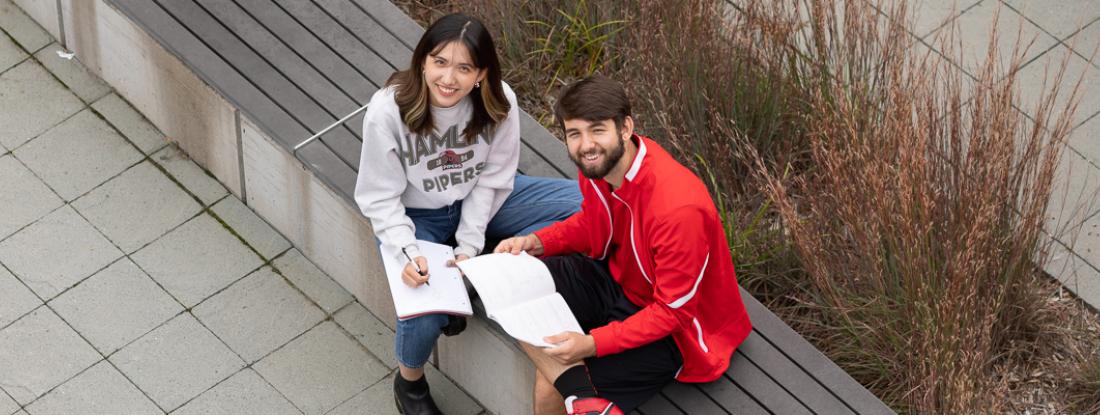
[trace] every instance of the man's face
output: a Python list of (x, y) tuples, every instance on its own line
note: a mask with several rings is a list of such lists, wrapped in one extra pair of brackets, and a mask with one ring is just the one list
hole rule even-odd
[(566, 144), (570, 158), (578, 167), (585, 177), (593, 179), (603, 178), (618, 164), (624, 153), (624, 141), (623, 134), (617, 129), (613, 120), (609, 119), (596, 122), (592, 122), (581, 119), (564, 120)]

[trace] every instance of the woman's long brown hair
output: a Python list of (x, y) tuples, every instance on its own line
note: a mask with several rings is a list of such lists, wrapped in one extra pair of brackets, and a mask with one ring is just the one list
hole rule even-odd
[(479, 20), (458, 13), (445, 16), (435, 21), (422, 36), (415, 49), (408, 69), (394, 72), (385, 84), (396, 87), (395, 99), (403, 120), (410, 130), (419, 135), (428, 135), (435, 129), (429, 108), (430, 94), (424, 75), (424, 64), (429, 55), (436, 53), (451, 42), (458, 42), (466, 47), (475, 67), (486, 70), (487, 74), (481, 85), (468, 95), (473, 102), (473, 115), (463, 132), (467, 144), (475, 142), (478, 135), (493, 127), (506, 117), (511, 107), (503, 91), (500, 64), (491, 35)]

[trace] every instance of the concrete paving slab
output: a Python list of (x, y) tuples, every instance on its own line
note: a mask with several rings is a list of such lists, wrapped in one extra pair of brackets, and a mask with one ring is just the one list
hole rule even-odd
[(71, 201), (122, 172), (142, 159), (142, 155), (105, 122), (89, 110), (84, 110), (41, 135), (36, 139), (16, 149), (13, 154), (41, 178), (65, 200)]
[(1100, 211), (1100, 199), (1097, 195), (1096, 189), (1100, 189), (1100, 170), (1075, 152), (1067, 150), (1062, 156), (1055, 174), (1051, 197), (1047, 207), (1045, 229), (1057, 238), (1064, 238), (1076, 229), (1087, 219)]
[(0, 414), (11, 414), (17, 411), (20, 411), (20, 406), (9, 396), (4, 392), (0, 389)]
[(1064, 41), (1064, 43), (1085, 59), (1092, 61), (1093, 66), (1100, 66), (1100, 21), (1098, 19)]
[(246, 415), (291, 415), (302, 414), (292, 404), (252, 370), (246, 368), (174, 411), (172, 415), (219, 415), (223, 414)]
[(1100, 4), (1093, 0), (1059, 0), (1055, 7), (1049, 0), (1004, 0), (1002, 1), (1049, 33), (1059, 39), (1064, 39), (1100, 17)]
[(391, 374), (338, 406), (326, 415), (398, 415), (399, 413), (394, 402), (393, 389), (393, 379), (396, 373)]
[(1063, 45), (1059, 45), (1026, 66), (1019, 73), (1018, 82), (1021, 99), (1022, 110), (1034, 118), (1039, 102), (1040, 95), (1044, 92), (1048, 94), (1055, 77), (1064, 61), (1066, 66), (1059, 92), (1055, 100), (1054, 112), (1058, 113), (1067, 105), (1076, 82), (1081, 78), (1081, 84), (1076, 98), (1079, 103), (1073, 118), (1073, 126), (1080, 125), (1100, 111), (1100, 94), (1095, 93), (1100, 87), (1100, 69), (1089, 64), (1086, 60), (1071, 52), (1069, 48)]
[(333, 320), (353, 336), (385, 365), (391, 369), (397, 369), (397, 364), (395, 353), (394, 332), (366, 309), (362, 304), (355, 302), (343, 308), (333, 316)]
[(1084, 301), (1095, 308), (1100, 307), (1100, 270), (1089, 264), (1087, 260), (1071, 252), (1066, 246), (1056, 242), (1049, 261), (1045, 267), (1046, 272), (1058, 279), (1068, 289)]
[(120, 370), (163, 409), (171, 411), (245, 367), (244, 362), (188, 313), (184, 313), (136, 341), (109, 358)]
[(84, 105), (79, 98), (67, 89), (36, 62), (28, 59), (0, 75), (0, 143), (9, 150), (14, 150), (20, 145), (44, 132), (82, 109)]
[(125, 252), (131, 253), (150, 243), (199, 213), (203, 208), (195, 200), (148, 161), (143, 161), (73, 202), (72, 206), (105, 235)]
[[(1072, 133), (1067, 144), (1083, 156), (1095, 166), (1100, 166), (1100, 117), (1094, 117), (1077, 128)], [(1100, 189), (1099, 185), (1096, 189)]]
[(98, 350), (105, 355), (110, 355), (132, 341), (149, 332), (183, 311), (183, 307), (158, 286), (128, 258), (123, 258), (49, 302), (51, 307)]
[(151, 415), (164, 414), (161, 410), (113, 367), (105, 359), (26, 407), (36, 415), (104, 414)]
[(129, 104), (116, 94), (112, 92), (92, 104), (92, 108), (98, 112), (137, 146), (143, 153), (150, 155), (168, 143), (164, 135)]
[[(1093, 215), (1082, 224), (1080, 231), (1072, 241), (1063, 241), (1072, 248), (1073, 252), (1084, 260), (1094, 268), (1100, 269), (1100, 215)], [(1089, 303), (1100, 305), (1100, 291), (1093, 297), (1096, 301)]]
[(68, 58), (61, 57), (58, 53), (71, 53), (56, 43), (52, 43), (34, 54), (35, 58), (64, 84), (86, 103), (91, 103), (103, 97), (111, 91), (111, 87), (86, 68), (79, 60), (79, 56)]
[(291, 244), (280, 234), (236, 197), (225, 197), (210, 209), (262, 256), (268, 259), (273, 258), (291, 248)]
[[(328, 415), (375, 414), (382, 415), (397, 414), (393, 393), (393, 378), (397, 375), (395, 370), (387, 377), (361, 392), (332, 411)], [(483, 409), (464, 392), (455, 385), (433, 366), (427, 364), (425, 371), (433, 397), (443, 413), (454, 415), (475, 415), (483, 413)]]
[[(1, 266), (0, 268), (0, 329), (12, 323), (41, 305), (42, 301), (28, 288), (13, 275)], [(6, 413), (0, 410), (0, 414)]]
[(475, 415), (480, 414), (483, 410), (477, 403), (449, 379), (440, 372), (433, 366), (429, 364), (425, 366), (425, 375), (428, 380), (433, 397), (444, 413), (455, 415)]
[(1004, 6), (998, 1), (985, 1), (968, 9), (957, 18), (960, 31), (958, 39), (961, 44), (962, 60), (955, 56), (949, 57), (968, 73), (974, 76), (985, 61), (989, 48), (991, 30), (996, 23), (998, 30), (998, 41), (995, 47), (1001, 58), (1006, 63), (1012, 55), (1018, 38), (1021, 44), (1020, 54), (1024, 52), (1024, 48), (1034, 39), (1034, 43), (1025, 51), (1023, 62), (1027, 62), (1038, 56), (1056, 44), (1058, 40), (1043, 31), (1010, 8)]
[(0, 331), (0, 386), (21, 405), (25, 405), (101, 360), (102, 356), (83, 340), (56, 315), (46, 307), (41, 307)]
[(66, 206), (55, 211), (0, 243), (0, 261), (32, 290), (42, 298), (48, 300), (121, 257), (122, 253), (70, 207)]
[[(908, 9), (913, 16), (909, 26), (911, 33), (918, 37), (923, 38), (932, 33), (946, 23), (980, 2), (982, 0), (909, 0), (907, 3)], [(888, 13), (902, 1), (896, 0), (884, 0), (876, 3), (884, 13)]]
[(307, 415), (324, 414), (387, 375), (389, 371), (337, 326), (331, 322), (326, 321), (254, 365), (256, 371)]
[(250, 364), (257, 361), (314, 326), (325, 318), (325, 313), (315, 306), (304, 296), (288, 284), (268, 267), (264, 267), (196, 306), (192, 311), (200, 321)]
[(162, 167), (185, 188), (201, 200), (204, 206), (209, 206), (228, 194), (227, 190), (193, 161), (175, 145), (171, 144), (162, 148), (151, 156), (152, 160)]
[(263, 261), (210, 216), (203, 213), (131, 256), (138, 265), (186, 307), (191, 307), (259, 267)]
[(0, 73), (1, 73), (15, 66), (30, 56), (11, 39), (0, 31)]
[(29, 224), (61, 206), (64, 202), (50, 189), (17, 159), (10, 155), (0, 156), (0, 189), (5, 189), (0, 194), (0, 212), (5, 212), (0, 217), (0, 241)]
[(354, 301), (354, 297), (330, 277), (319, 269), (295, 248), (273, 261), (273, 266), (298, 288), (330, 314), (335, 312), (346, 305)]
[(25, 49), (33, 53), (46, 46), (53, 40), (52, 36), (27, 15), (17, 6), (9, 0), (0, 0), (0, 27), (10, 35)]

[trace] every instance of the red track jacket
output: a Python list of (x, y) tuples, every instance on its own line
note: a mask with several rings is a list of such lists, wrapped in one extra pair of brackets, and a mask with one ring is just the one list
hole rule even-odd
[(582, 210), (569, 218), (537, 232), (547, 256), (578, 252), (597, 259), (608, 258), (612, 277), (622, 286), (627, 298), (643, 309), (624, 321), (612, 323), (592, 330), (598, 356), (605, 356), (647, 344), (671, 334), (684, 358), (684, 365), (675, 378), (683, 382), (705, 382), (714, 380), (727, 370), (732, 353), (751, 331), (751, 324), (741, 299), (729, 250), (721, 221), (706, 188), (700, 179), (649, 138), (635, 135), (632, 139), (638, 147), (638, 152), (620, 188), (612, 192), (608, 182), (578, 177), (583, 197)]

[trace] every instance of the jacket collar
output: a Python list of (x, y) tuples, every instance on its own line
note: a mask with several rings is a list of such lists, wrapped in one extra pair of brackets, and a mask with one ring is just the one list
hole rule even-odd
[(641, 136), (635, 134), (630, 139), (635, 142), (638, 149), (630, 168), (624, 176), (625, 181), (633, 181), (641, 168), (647, 152), (645, 141)]

